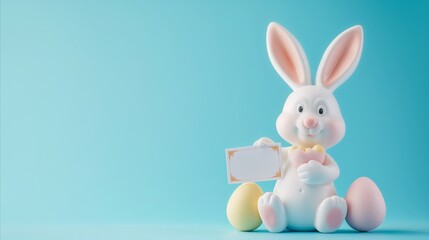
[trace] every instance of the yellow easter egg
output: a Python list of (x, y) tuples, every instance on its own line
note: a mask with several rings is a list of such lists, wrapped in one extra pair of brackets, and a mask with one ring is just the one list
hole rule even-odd
[(257, 206), (259, 197), (263, 195), (263, 191), (257, 184), (253, 183), (244, 183), (237, 188), (231, 196), (228, 202), (227, 207), (227, 216), (229, 221), (232, 226), (238, 230), (243, 231), (251, 231), (259, 227), (263, 223), (259, 215)]

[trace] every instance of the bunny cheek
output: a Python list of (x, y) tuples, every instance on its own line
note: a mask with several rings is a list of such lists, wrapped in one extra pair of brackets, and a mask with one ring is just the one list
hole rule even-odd
[(344, 137), (345, 133), (345, 124), (343, 120), (341, 119), (332, 119), (330, 120), (325, 122), (324, 133), (323, 139), (321, 139), (321, 143), (320, 144), (326, 148), (330, 148), (336, 144)]
[(298, 144), (299, 140), (298, 139), (298, 130), (295, 125), (295, 124), (297, 117), (292, 114), (287, 114), (289, 113), (282, 112), (278, 117), (276, 123), (277, 130), (280, 136), (286, 141), (294, 145)]

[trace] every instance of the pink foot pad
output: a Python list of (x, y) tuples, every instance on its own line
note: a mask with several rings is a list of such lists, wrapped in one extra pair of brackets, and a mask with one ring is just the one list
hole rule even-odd
[(265, 224), (270, 226), (274, 226), (278, 223), (277, 222), (274, 209), (270, 206), (267, 205), (262, 207), (263, 208), (261, 212), (261, 217), (264, 223)]
[(336, 231), (342, 224), (347, 213), (347, 207), (346, 203), (344, 199), (337, 196), (332, 196), (323, 200), (321, 204), (320, 204), (316, 213), (315, 223), (315, 227), (319, 232), (326, 233), (330, 233)]
[(339, 228), (343, 221), (343, 215), (341, 210), (337, 208), (332, 208), (327, 215), (327, 219), (326, 220), (329, 227), (334, 228)]

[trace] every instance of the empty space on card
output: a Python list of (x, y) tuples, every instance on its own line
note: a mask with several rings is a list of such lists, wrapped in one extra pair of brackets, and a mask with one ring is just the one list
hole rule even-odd
[(259, 181), (272, 180), (281, 178), (283, 175), (282, 169), (281, 148), (279, 144), (266, 145), (268, 146), (258, 147), (253, 146), (237, 148), (226, 149), (228, 180), (229, 183), (235, 183)]

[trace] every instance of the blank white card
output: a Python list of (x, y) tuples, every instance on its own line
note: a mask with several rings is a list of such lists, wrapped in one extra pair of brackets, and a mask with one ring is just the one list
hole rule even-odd
[(228, 184), (238, 183), (263, 181), (280, 179), (284, 177), (283, 164), (281, 153), (281, 147), (280, 143), (276, 143), (260, 147), (253, 146), (225, 149), (226, 157)]

